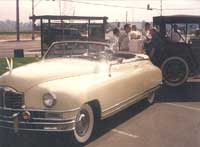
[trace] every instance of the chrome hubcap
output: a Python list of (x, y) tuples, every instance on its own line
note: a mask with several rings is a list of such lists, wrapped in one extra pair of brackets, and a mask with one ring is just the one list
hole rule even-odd
[(89, 116), (88, 112), (84, 110), (81, 110), (79, 114), (77, 116), (75, 126), (75, 130), (78, 135), (82, 137), (83, 136), (87, 133), (89, 126), (90, 119)]

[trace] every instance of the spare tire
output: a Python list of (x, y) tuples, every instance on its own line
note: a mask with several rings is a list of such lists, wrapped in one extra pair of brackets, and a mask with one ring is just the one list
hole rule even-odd
[(189, 67), (187, 63), (183, 58), (174, 56), (174, 57), (167, 58), (162, 64), (161, 66), (162, 74), (163, 72), (164, 83), (169, 86), (174, 87), (179, 86), (186, 82), (188, 78), (189, 74)]

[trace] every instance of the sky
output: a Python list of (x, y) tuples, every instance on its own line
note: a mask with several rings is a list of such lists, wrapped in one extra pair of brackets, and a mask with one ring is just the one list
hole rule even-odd
[[(109, 22), (116, 21), (126, 21), (126, 12), (128, 17), (128, 21), (152, 21), (152, 17), (160, 15), (160, 5), (161, 0), (60, 0), (53, 0), (55, 1), (49, 0), (35, 0), (35, 15), (60, 15), (60, 11), (62, 15), (92, 16), (105, 16), (109, 17)], [(200, 0), (162, 0), (163, 8), (163, 15), (176, 15), (180, 14), (191, 15), (200, 15)], [(16, 0), (0, 0), (0, 20), (16, 20)], [(20, 22), (30, 22), (29, 18), (32, 14), (31, 5), (32, 7), (32, 0), (20, 0)], [(146, 9), (148, 3), (152, 9), (151, 11)], [(88, 3), (100, 4), (101, 5), (92, 5)], [(107, 5), (112, 5), (112, 7), (108, 6), (104, 6)]]

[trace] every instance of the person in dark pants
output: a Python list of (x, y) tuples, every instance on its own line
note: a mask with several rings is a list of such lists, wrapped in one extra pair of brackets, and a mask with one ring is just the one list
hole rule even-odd
[(145, 42), (145, 43), (149, 43), (150, 39), (151, 41), (151, 36), (150, 32), (151, 28), (151, 24), (147, 22), (146, 22), (143, 30), (142, 31), (142, 35)]
[(148, 48), (147, 46), (146, 51), (150, 58), (153, 64), (159, 67), (160, 67), (160, 66), (162, 59), (162, 54), (164, 49), (163, 45), (164, 47), (164, 42), (160, 36), (159, 32), (156, 32), (158, 31), (154, 28), (150, 30), (151, 37), (152, 37), (148, 45), (147, 44)]

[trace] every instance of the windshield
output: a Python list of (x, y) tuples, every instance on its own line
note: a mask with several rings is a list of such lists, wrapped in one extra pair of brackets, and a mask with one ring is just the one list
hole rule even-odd
[[(104, 59), (110, 60), (114, 60), (120, 58), (119, 56), (112, 56), (115, 54), (110, 50), (110, 46), (107, 44), (102, 43), (84, 42), (66, 42), (62, 43), (56, 43), (51, 46), (48, 51), (46, 55), (45, 54), (45, 59), (56, 58), (63, 58), (61, 57), (70, 58), (82, 58), (92, 60), (106, 60)], [(133, 55), (132, 55), (133, 57), (135, 56)]]

